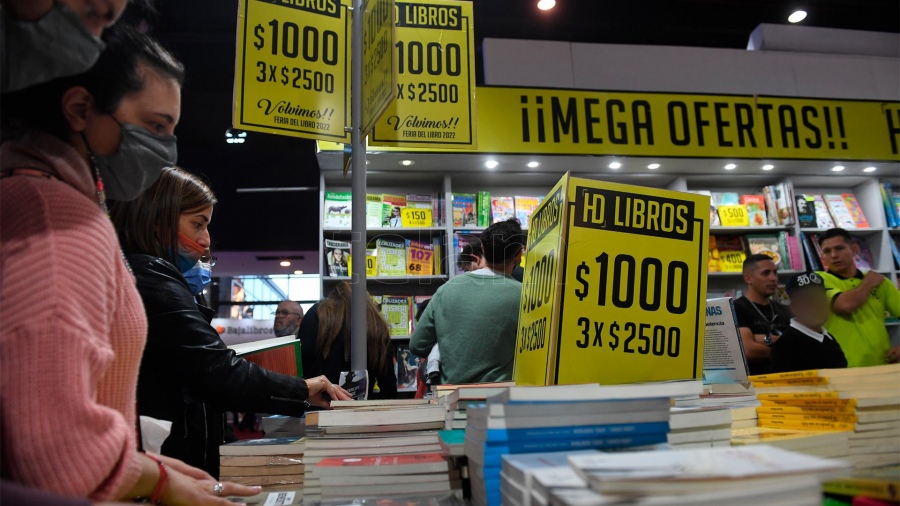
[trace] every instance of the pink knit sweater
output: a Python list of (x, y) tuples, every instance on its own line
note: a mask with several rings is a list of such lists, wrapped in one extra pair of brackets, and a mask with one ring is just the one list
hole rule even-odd
[(86, 496), (99, 501), (116, 498), (134, 486), (141, 471), (136, 446), (135, 423), (136, 384), (140, 360), (146, 337), (146, 317), (133, 277), (122, 260), (114, 228), (99, 207), (88, 165), (69, 145), (44, 134), (29, 134), (20, 141), (5, 143), (0, 150), (0, 171), (5, 177), (12, 169), (33, 168), (54, 175), (54, 179), (22, 175), (0, 178), (0, 418), (2, 422), (1, 475), (24, 484), (70, 496)]

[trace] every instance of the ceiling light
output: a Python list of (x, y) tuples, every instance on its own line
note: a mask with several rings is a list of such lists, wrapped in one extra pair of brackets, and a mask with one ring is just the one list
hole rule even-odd
[(660, 166), (660, 164), (656, 163), (652, 163), (647, 166), (648, 169), (653, 170), (658, 169)]
[(527, 164), (527, 167), (532, 168), (537, 168), (540, 164), (540, 163), (536, 161), (532, 161)]
[(415, 162), (411, 160), (403, 160), (399, 163), (404, 166), (410, 166), (414, 164)]
[(241, 144), (245, 142), (247, 137), (247, 133), (248, 132), (232, 128), (230, 128), (225, 131), (226, 142), (230, 144)]
[(832, 167), (831, 171), (838, 172), (842, 171), (846, 168), (845, 167), (841, 165), (839, 165)]
[(797, 23), (804, 20), (807, 16), (807, 12), (803, 10), (797, 10), (788, 17), (788, 21), (791, 23)]
[(775, 165), (767, 164), (763, 166), (762, 165), (762, 170), (767, 171), (773, 170)]
[(541, 10), (549, 10), (556, 6), (556, 1), (554, 0), (539, 0), (538, 4), (537, 2), (537, 7)]
[(291, 264), (291, 262), (287, 260), (284, 260), (280, 261), (280, 266), (285, 267), (289, 267)]
[(489, 169), (493, 169), (497, 167), (499, 164), (499, 162), (495, 160), (489, 160), (485, 162), (485, 167)]
[(609, 164), (609, 168), (612, 169), (617, 169), (621, 168), (622, 164), (619, 162), (613, 162)]
[(724, 169), (727, 170), (733, 170), (737, 167), (736, 164), (731, 163), (733, 164), (728, 164), (724, 166)]
[(294, 273), (296, 275), (303, 275), (304, 273), (304, 271), (300, 270), (295, 270)]
[(868, 173), (869, 173), (873, 172), (877, 170), (877, 168), (873, 166), (871, 166), (863, 169), (863, 172)]

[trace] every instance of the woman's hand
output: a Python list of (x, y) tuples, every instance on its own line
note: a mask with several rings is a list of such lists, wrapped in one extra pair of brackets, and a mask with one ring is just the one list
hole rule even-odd
[[(173, 506), (231, 506), (235, 504), (228, 500), (228, 496), (251, 496), (261, 492), (261, 487), (257, 486), (250, 487), (229, 482), (218, 482), (202, 471), (199, 471), (209, 478), (201, 479), (196, 479), (169, 466), (169, 487), (163, 498), (162, 504)], [(182, 465), (192, 469), (196, 469), (182, 463)], [(220, 489), (216, 495), (218, 484)]]
[(324, 375), (306, 380), (309, 392), (308, 402), (312, 405), (325, 408), (330, 408), (330, 402), (324, 398), (323, 394), (327, 394), (331, 400), (351, 400), (352, 396), (344, 389), (331, 383)]

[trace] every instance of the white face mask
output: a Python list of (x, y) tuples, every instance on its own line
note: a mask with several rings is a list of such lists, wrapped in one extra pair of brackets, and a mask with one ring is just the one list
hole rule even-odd
[(106, 46), (101, 40), (89, 32), (77, 15), (64, 4), (58, 3), (43, 17), (36, 21), (21, 21), (10, 16), (9, 9), (0, 7), (0, 82), (0, 91), (7, 93), (61, 77), (83, 73), (92, 67)]

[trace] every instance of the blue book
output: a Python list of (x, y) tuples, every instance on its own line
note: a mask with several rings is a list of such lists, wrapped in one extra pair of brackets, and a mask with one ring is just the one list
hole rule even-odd
[(667, 438), (667, 433), (595, 439), (567, 440), (555, 440), (524, 442), (515, 442), (502, 445), (481, 444), (477, 455), (468, 454), (471, 460), (481, 462), (485, 469), (502, 466), (502, 456), (508, 454), (555, 451), (594, 449), (614, 449), (634, 446), (649, 445), (666, 442)]
[(536, 439), (545, 439), (552, 440), (561, 439), (629, 436), (631, 435), (667, 433), (669, 429), (668, 422), (649, 422), (643, 423), (573, 426), (544, 428), (512, 429), (496, 429), (478, 430), (471, 427), (467, 428), (467, 437), (476, 441), (499, 442), (528, 441), (530, 442)]

